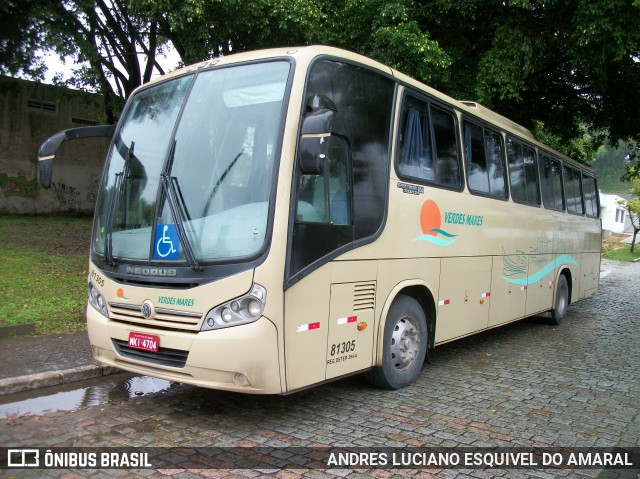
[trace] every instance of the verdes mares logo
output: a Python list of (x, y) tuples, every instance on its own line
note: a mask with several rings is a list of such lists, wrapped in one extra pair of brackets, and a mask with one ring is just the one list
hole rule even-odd
[(440, 246), (448, 246), (454, 243), (458, 237), (442, 228), (442, 224), (459, 226), (464, 227), (479, 227), (483, 226), (485, 216), (459, 212), (446, 211), (443, 216), (437, 203), (432, 200), (426, 200), (421, 207), (420, 216), (420, 223), (423, 234), (414, 239), (414, 241), (425, 241)]
[(129, 301), (130, 298), (125, 296), (125, 293), (123, 289), (121, 288), (120, 287), (117, 291), (116, 295), (119, 300), (122, 301), (126, 302)]
[(425, 241), (440, 246), (448, 246), (456, 242), (457, 236), (446, 231), (441, 228), (442, 222), (442, 216), (438, 205), (432, 200), (426, 200), (421, 207), (420, 216), (420, 223), (423, 234), (414, 239), (414, 241)]

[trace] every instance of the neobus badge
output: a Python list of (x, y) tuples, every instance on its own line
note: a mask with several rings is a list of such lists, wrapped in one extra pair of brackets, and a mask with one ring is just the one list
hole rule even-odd
[(174, 268), (143, 267), (138, 266), (126, 266), (126, 274), (132, 274), (148, 276), (158, 276), (173, 277), (177, 276), (177, 270)]

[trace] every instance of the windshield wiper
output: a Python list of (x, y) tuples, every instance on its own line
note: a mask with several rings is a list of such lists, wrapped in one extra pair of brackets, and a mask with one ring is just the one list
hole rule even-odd
[(123, 183), (123, 173), (121, 172), (115, 174), (115, 182), (108, 209), (108, 215), (105, 234), (105, 248), (104, 252), (105, 262), (110, 266), (115, 266), (116, 264), (113, 256), (112, 237), (113, 224), (117, 202), (117, 198), (120, 196), (121, 186)]
[(221, 184), (225, 179), (242, 155), (245, 150), (241, 150), (235, 158), (231, 162), (222, 174), (214, 186), (203, 208), (202, 215), (205, 216), (209, 209), (211, 202), (216, 194)]
[(118, 203), (123, 191), (125, 172), (132, 157), (134, 152), (135, 142), (133, 141), (128, 149), (124, 144), (123, 145), (121, 139), (118, 145), (119, 136), (116, 140), (116, 146), (119, 152), (121, 147), (127, 150), (124, 156), (124, 167), (122, 172), (116, 173), (113, 191), (108, 208), (108, 215), (105, 234), (105, 248), (104, 255), (106, 263), (111, 266), (117, 266), (113, 254), (112, 235), (113, 237), (113, 224)]
[(160, 175), (172, 215), (176, 224), (176, 229), (181, 242), (183, 244), (186, 258), (189, 265), (192, 270), (197, 271), (202, 270), (195, 256), (187, 234), (184, 227), (183, 218), (183, 214), (189, 219), (188, 211), (181, 194), (178, 194), (176, 186), (178, 181), (176, 177), (170, 177), (170, 171), (173, 161), (177, 140), (174, 140), (169, 156), (169, 160), (164, 172)]

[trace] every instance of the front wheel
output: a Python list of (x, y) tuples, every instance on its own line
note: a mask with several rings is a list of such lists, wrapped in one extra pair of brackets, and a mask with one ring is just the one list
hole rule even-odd
[(567, 281), (565, 275), (561, 273), (556, 288), (556, 292), (555, 305), (551, 312), (550, 324), (559, 325), (564, 322), (566, 317), (569, 303), (569, 290)]
[(398, 389), (409, 385), (419, 376), (425, 358), (427, 349), (427, 326), (424, 311), (416, 300), (407, 296), (400, 296), (394, 300), (389, 310), (384, 330), (382, 366), (378, 366), (367, 372), (367, 378), (373, 385), (387, 389)]

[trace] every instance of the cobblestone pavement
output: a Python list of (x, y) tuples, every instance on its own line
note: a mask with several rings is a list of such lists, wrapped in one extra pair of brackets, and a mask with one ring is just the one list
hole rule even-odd
[[(0, 430), (0, 445), (13, 447), (92, 446), (271, 446), (342, 446), (437, 447), (489, 446), (640, 447), (640, 350), (638, 346), (640, 263), (621, 265), (601, 280), (601, 290), (595, 295), (570, 307), (567, 322), (559, 327), (548, 326), (540, 319), (533, 318), (436, 348), (417, 383), (400, 391), (382, 391), (370, 387), (358, 376), (284, 397), (244, 396), (175, 384), (166, 392), (131, 400), (116, 399), (98, 406), (34, 416), (27, 415), (3, 420)], [(141, 477), (258, 477), (270, 474), (279, 479), (345, 477), (349, 479), (397, 477), (483, 478), (488, 477), (604, 477), (599, 470), (465, 470), (457, 469), (427, 470), (399, 469), (395, 470), (291, 469), (277, 471), (201, 469), (194, 468), (169, 470), (30, 471), (18, 477)], [(623, 477), (637, 477), (637, 471), (626, 471)], [(606, 477), (619, 477), (607, 472)]]

